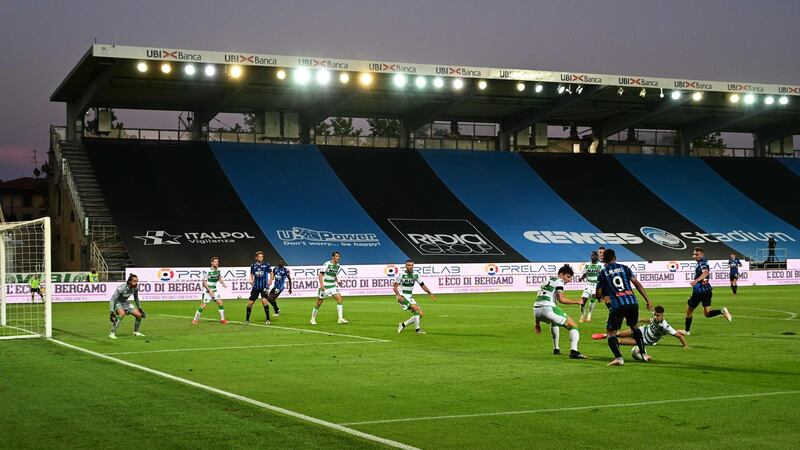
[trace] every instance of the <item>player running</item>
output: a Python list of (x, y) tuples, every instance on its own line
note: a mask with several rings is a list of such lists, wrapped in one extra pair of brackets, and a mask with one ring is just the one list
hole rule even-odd
[(270, 264), (264, 262), (264, 253), (258, 250), (255, 255), (255, 262), (251, 264), (250, 273), (250, 282), (252, 286), (246, 309), (246, 322), (250, 322), (252, 308), (256, 300), (260, 295), (263, 308), (265, 312), (265, 324), (270, 325), (270, 316), (269, 307), (267, 301), (267, 290), (271, 282), (272, 272)]
[(38, 275), (32, 275), (29, 279), (29, 289), (31, 297), (31, 302), (34, 303), (35, 301), (35, 295), (39, 295), (40, 299), (44, 302), (43, 292), (43, 288), (41, 286), (41, 282)]
[(602, 299), (609, 307), (609, 315), (606, 327), (607, 331), (607, 343), (615, 358), (607, 365), (612, 366), (622, 366), (624, 362), (619, 347), (619, 340), (617, 333), (621, 327), (623, 319), (630, 328), (631, 334), (642, 356), (644, 362), (651, 361), (651, 356), (646, 354), (642, 332), (638, 327), (638, 301), (631, 288), (631, 283), (635, 286), (638, 292), (644, 297), (648, 310), (652, 310), (652, 304), (644, 288), (636, 278), (629, 267), (616, 262), (616, 257), (614, 249), (605, 249), (604, 256), (606, 264), (598, 276), (597, 297)]
[[(643, 341), (646, 346), (652, 346), (657, 345), (661, 338), (668, 334), (676, 337), (681, 343), (684, 349), (689, 347), (684, 336), (685, 330), (675, 330), (664, 318), (664, 310), (663, 306), (656, 306), (651, 320), (642, 322), (647, 324), (642, 329)], [(631, 330), (623, 330), (617, 334), (620, 345), (637, 345), (632, 336)], [(592, 335), (592, 339), (606, 339), (608, 334), (601, 333)]]
[(286, 264), (283, 259), (279, 259), (277, 267), (273, 268), (273, 278), (274, 282), (267, 298), (269, 302), (273, 307), (274, 311), (274, 317), (279, 317), (280, 309), (277, 304), (277, 299), (286, 287), (288, 282), (288, 292), (291, 296), (292, 291), (290, 270), (285, 266)]
[(730, 258), (728, 262), (729, 268), (730, 273), (729, 274), (731, 289), (734, 296), (737, 295), (738, 287), (739, 267), (743, 267), (740, 261), (737, 257), (735, 253), (731, 253)]
[(688, 306), (686, 312), (685, 326), (686, 334), (689, 335), (692, 323), (694, 310), (702, 303), (705, 317), (714, 317), (722, 314), (728, 322), (732, 320), (732, 316), (726, 307), (719, 310), (710, 310), (712, 298), (712, 286), (709, 281), (710, 272), (708, 262), (704, 256), (704, 249), (700, 247), (695, 247), (693, 253), (693, 258), (696, 262), (694, 278), (690, 284), (692, 287), (692, 294), (688, 301)]
[(558, 307), (557, 302), (564, 304), (582, 304), (582, 300), (569, 300), (564, 295), (564, 285), (572, 280), (574, 273), (573, 269), (568, 265), (564, 265), (559, 269), (556, 277), (550, 277), (548, 281), (541, 285), (534, 306), (535, 328), (536, 334), (541, 334), (541, 328), (540, 321), (550, 324), (551, 333), (553, 341), (553, 355), (560, 355), (559, 343), (560, 327), (564, 327), (569, 330), (570, 346), (570, 359), (589, 359), (578, 351), (579, 333), (577, 323)]
[(581, 306), (581, 313), (580, 322), (591, 322), (592, 313), (596, 305), (597, 299), (595, 298), (596, 292), (597, 277), (603, 266), (599, 259), (598, 251), (592, 251), (590, 255), (590, 262), (585, 265), (583, 273), (578, 281), (581, 282), (586, 280), (586, 285), (582, 295), (583, 304)]
[(203, 291), (200, 305), (196, 312), (192, 321), (193, 326), (197, 324), (203, 311), (211, 301), (215, 301), (218, 306), (220, 317), (220, 323), (225, 324), (229, 322), (225, 319), (223, 302), (217, 291), (217, 282), (221, 283), (223, 287), (228, 287), (221, 276), (221, 272), (219, 268), (219, 258), (214, 256), (211, 260), (211, 265), (203, 282)]
[[(142, 319), (147, 316), (141, 307), (140, 301), (138, 295), (138, 277), (134, 274), (130, 274), (125, 284), (119, 286), (113, 294), (109, 302), (110, 310), (110, 320), (112, 323), (112, 329), (108, 336), (110, 339), (117, 339), (116, 331), (123, 318), (127, 315), (133, 315), (135, 319), (133, 336), (144, 337), (145, 335), (139, 331)], [(131, 303), (129, 298), (133, 296), (135, 307)]]
[(410, 259), (405, 262), (405, 270), (393, 284), (393, 290), (396, 296), (398, 302), (404, 310), (412, 312), (412, 317), (403, 322), (399, 323), (397, 331), (400, 334), (408, 325), (415, 324), (416, 334), (426, 334), (421, 328), (420, 322), (424, 314), (421, 308), (416, 302), (412, 296), (415, 283), (419, 285), (426, 293), (430, 295), (431, 300), (435, 302), (435, 296), (424, 283), (420, 279), (418, 273), (413, 272), (414, 262)]
[(319, 270), (319, 286), (318, 299), (313, 309), (310, 324), (317, 326), (316, 317), (321, 306), (325, 298), (330, 296), (334, 297), (337, 303), (338, 324), (346, 324), (350, 323), (343, 317), (343, 300), (339, 288), (341, 284), (337, 277), (340, 266), (339, 263), (341, 256), (338, 251), (333, 251), (331, 260), (325, 262)]

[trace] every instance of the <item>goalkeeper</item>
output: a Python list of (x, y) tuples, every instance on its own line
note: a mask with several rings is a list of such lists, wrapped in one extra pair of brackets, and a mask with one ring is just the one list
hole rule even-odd
[[(116, 331), (123, 318), (127, 315), (133, 315), (135, 318), (134, 331), (134, 336), (146, 336), (139, 331), (142, 319), (146, 317), (145, 313), (141, 307), (138, 295), (138, 278), (135, 274), (131, 274), (124, 285), (118, 286), (109, 302), (110, 310), (110, 319), (113, 325), (108, 337), (112, 339), (117, 339), (116, 335)], [(132, 294), (135, 303), (135, 307), (131, 304), (130, 299)]]

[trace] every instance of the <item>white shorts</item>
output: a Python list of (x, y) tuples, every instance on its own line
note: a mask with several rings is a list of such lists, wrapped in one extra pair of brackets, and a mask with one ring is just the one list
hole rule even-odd
[(219, 295), (217, 291), (212, 291), (214, 295), (213, 296), (205, 289), (203, 289), (201, 299), (203, 303), (211, 303), (209, 302), (220, 300), (220, 299)]
[(401, 294), (401, 296), (404, 300), (401, 302), (399, 302), (402, 309), (406, 311), (412, 309), (412, 305), (417, 305), (417, 303), (413, 298), (411, 295), (405, 295)]
[(556, 326), (564, 326), (567, 321), (567, 315), (559, 307), (543, 306), (538, 307), (534, 307), (534, 316), (541, 321)]
[(591, 286), (587, 286), (583, 291), (582, 296), (582, 298), (587, 299), (595, 299), (596, 291), (596, 287)]
[(339, 288), (338, 287), (334, 287), (332, 288), (324, 289), (320, 289), (318, 293), (318, 297), (319, 299), (323, 299), (327, 297), (331, 297), (340, 294)]

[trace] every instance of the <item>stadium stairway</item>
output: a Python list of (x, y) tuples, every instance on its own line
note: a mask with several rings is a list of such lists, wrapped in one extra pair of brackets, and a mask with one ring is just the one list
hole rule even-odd
[(132, 266), (133, 262), (129, 256), (121, 239), (105, 198), (83, 144), (75, 142), (61, 142), (60, 149), (63, 157), (67, 160), (73, 180), (77, 189), (80, 203), (89, 222), (89, 237), (96, 245), (110, 271), (124, 271), (126, 267)]

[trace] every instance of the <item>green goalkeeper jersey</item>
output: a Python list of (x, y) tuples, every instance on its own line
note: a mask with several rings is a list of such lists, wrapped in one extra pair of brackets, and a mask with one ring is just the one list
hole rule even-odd
[(37, 278), (33, 278), (32, 276), (29, 281), (29, 287), (32, 289), (39, 289), (40, 287), (40, 280)]
[(320, 271), (323, 275), (323, 289), (332, 289), (337, 287), (336, 281), (336, 277), (339, 271), (339, 264), (336, 264), (331, 261), (326, 261), (320, 269)]
[(400, 276), (397, 282), (400, 286), (400, 293), (405, 296), (412, 296), (414, 286), (416, 282), (421, 286), (425, 284), (419, 279), (419, 273), (409, 273), (405, 270)]

